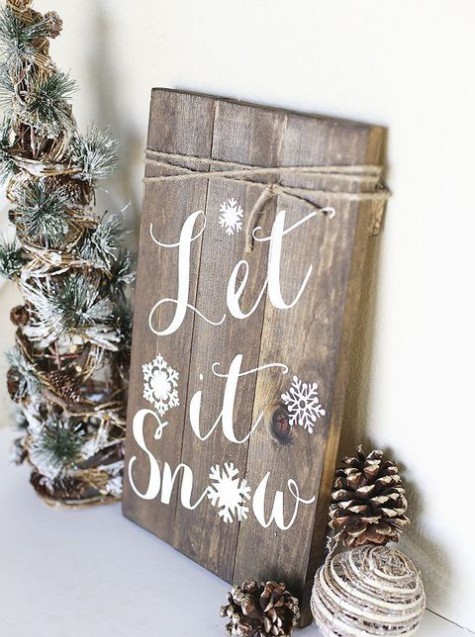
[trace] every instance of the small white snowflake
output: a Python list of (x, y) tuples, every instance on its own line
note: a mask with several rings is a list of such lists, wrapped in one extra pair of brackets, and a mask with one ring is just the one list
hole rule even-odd
[(240, 471), (235, 467), (233, 463), (225, 463), (223, 468), (218, 465), (211, 467), (209, 476), (213, 483), (208, 489), (208, 497), (213, 505), (219, 509), (218, 514), (225, 523), (232, 523), (235, 517), (239, 521), (246, 520), (249, 509), (246, 505), (246, 500), (250, 500), (250, 488), (247, 484), (247, 480), (236, 477)]
[(243, 225), (242, 221), (243, 215), (243, 210), (241, 206), (239, 206), (237, 200), (233, 198), (231, 198), (221, 204), (220, 210), (219, 223), (225, 230), (226, 234), (231, 235), (240, 231)]
[(151, 403), (155, 408), (159, 416), (163, 416), (168, 410), (180, 404), (177, 390), (179, 373), (170, 366), (167, 363), (161, 354), (158, 354), (152, 362), (142, 365), (144, 380), (144, 386), (143, 397)]
[(292, 384), (288, 391), (280, 396), (286, 405), (290, 416), (289, 423), (291, 426), (300, 425), (312, 433), (317, 419), (325, 416), (326, 412), (321, 403), (318, 393), (318, 383), (307, 383), (303, 382), (296, 376), (294, 376)]

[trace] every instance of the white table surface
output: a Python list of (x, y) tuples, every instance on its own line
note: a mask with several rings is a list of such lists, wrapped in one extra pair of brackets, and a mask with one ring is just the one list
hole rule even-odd
[[(29, 485), (27, 469), (8, 464), (8, 454), (12, 432), (0, 428), (0, 637), (225, 637), (224, 620), (219, 617), (219, 607), (225, 600), (229, 586), (144, 530), (122, 517), (119, 504), (76, 511), (54, 510), (42, 503)], [(427, 611), (418, 636), (423, 637), (466, 637), (469, 633)], [(319, 633), (314, 625), (293, 634), (299, 637), (318, 637)]]

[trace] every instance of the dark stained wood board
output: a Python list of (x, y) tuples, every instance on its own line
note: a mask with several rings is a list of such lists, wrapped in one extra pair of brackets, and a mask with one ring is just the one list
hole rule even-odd
[[(270, 241), (255, 241), (252, 253), (244, 249), (247, 219), (264, 186), (251, 180), (291, 186), (337, 189), (348, 185), (301, 174), (278, 173), (241, 182), (222, 178), (146, 182), (136, 294), (123, 505), (124, 514), (232, 584), (251, 577), (283, 580), (303, 602), (303, 624), (310, 622), (308, 598), (314, 573), (321, 558), (327, 520), (328, 494), (339, 440), (348, 369), (347, 363), (360, 290), (364, 258), (374, 221), (380, 217), (381, 204), (344, 200), (331, 193), (306, 199), (336, 208), (334, 217), (318, 214), (283, 235), (279, 282), (284, 303), (299, 299), (291, 309), (277, 308), (267, 286)], [(363, 124), (288, 112), (209, 96), (157, 88), (152, 94), (148, 150), (258, 166), (361, 165), (382, 163), (384, 129)], [(270, 200), (256, 220), (258, 237), (269, 237), (275, 224), (290, 228), (314, 211), (306, 203), (281, 195)], [(177, 243), (188, 219), (197, 212), (190, 249), (188, 304), (183, 320), (173, 333), (158, 335), (151, 330), (165, 331), (174, 318), (178, 299), (178, 255), (185, 247), (162, 247)], [(238, 305), (244, 314), (254, 309), (246, 319), (233, 317), (226, 293), (232, 272), (240, 260), (235, 286), (244, 285)], [(228, 427), (220, 417), (229, 366), (239, 367), (243, 376), (237, 379), (235, 401), (226, 403)], [(175, 174), (181, 170), (147, 163), (146, 178)], [(209, 163), (169, 160), (195, 170), (209, 170)], [(298, 409), (325, 411), (312, 423)], [(174, 394), (180, 405), (157, 400)], [(270, 520), (275, 497), (277, 516)]]

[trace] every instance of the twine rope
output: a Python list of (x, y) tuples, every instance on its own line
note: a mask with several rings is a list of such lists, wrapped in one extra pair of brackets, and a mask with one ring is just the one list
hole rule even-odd
[[(251, 165), (224, 160), (173, 153), (169, 153), (147, 149), (145, 163), (154, 167), (173, 169), (174, 173), (157, 176), (145, 176), (144, 182), (181, 182), (197, 179), (206, 179), (213, 180), (222, 179), (259, 186), (263, 189), (248, 217), (246, 228), (246, 252), (253, 251), (253, 231), (257, 218), (264, 210), (268, 202), (275, 197), (282, 196), (298, 201), (331, 218), (335, 215), (335, 208), (329, 205), (321, 206), (312, 201), (309, 197), (324, 197), (328, 203), (330, 197), (351, 202), (359, 202), (366, 201), (382, 203), (389, 199), (390, 193), (382, 181), (383, 166), (371, 165), (351, 165), (275, 166), (268, 167)], [(319, 177), (334, 183), (328, 187), (311, 188), (307, 186), (289, 185), (278, 182), (269, 182), (268, 178), (285, 176), (310, 177)], [(192, 162), (199, 168), (190, 168), (182, 165), (186, 162)], [(356, 192), (352, 189), (356, 186), (367, 188)], [(341, 187), (342, 181), (346, 187)]]

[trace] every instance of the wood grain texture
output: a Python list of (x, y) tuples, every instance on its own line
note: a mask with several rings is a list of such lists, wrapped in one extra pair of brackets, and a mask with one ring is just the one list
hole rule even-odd
[[(194, 314), (188, 313), (178, 339), (157, 338), (149, 329), (149, 314), (155, 303), (161, 298), (177, 298), (177, 277), (172, 275), (177, 271), (177, 251), (159, 248), (151, 239), (150, 230), (152, 226), (154, 236), (164, 243), (177, 242), (183, 224), (190, 211), (205, 209), (207, 197), (207, 181), (188, 181), (180, 186), (164, 182), (150, 182), (145, 193), (137, 277), (136, 308), (133, 331), (133, 346), (128, 413), (127, 452), (129, 458), (137, 453), (142, 462), (136, 462), (134, 471), (137, 487), (144, 491), (146, 485), (148, 465), (135, 443), (130, 429), (132, 419), (137, 410), (151, 406), (142, 396), (143, 388), (142, 364), (152, 361), (159, 351), (173, 367), (180, 370), (180, 400), (185, 403), (193, 329)], [(214, 111), (214, 101), (208, 97), (192, 96), (184, 102), (178, 93), (171, 92), (163, 94), (154, 92), (152, 96), (148, 140), (148, 147), (155, 150), (205, 157), (211, 154)], [(170, 505), (165, 505), (156, 500), (152, 506), (146, 506), (131, 490), (129, 480), (124, 480), (123, 510), (125, 515), (169, 542), (173, 543), (175, 510), (177, 494), (174, 490)], [(184, 419), (178, 411), (172, 409), (168, 419), (175, 435), (154, 440), (154, 419), (149, 417), (150, 425), (147, 432), (147, 444), (160, 463), (168, 462), (173, 466), (179, 464), (184, 433)], [(196, 299), (201, 243), (200, 238), (193, 247), (190, 287), (191, 300)], [(158, 316), (162, 324), (156, 325), (156, 329), (163, 329), (171, 320), (174, 308), (167, 306)], [(146, 176), (156, 176), (173, 172), (168, 169), (147, 166)], [(193, 162), (188, 162), (187, 167), (193, 168)]]
[[(245, 211), (251, 209), (260, 194), (261, 187), (244, 183), (230, 185), (229, 181), (210, 181), (206, 209), (207, 229), (203, 239), (197, 301), (197, 306), (200, 311), (216, 320), (228, 313), (226, 305), (226, 287), (234, 264), (246, 257), (253, 275), (242, 297), (242, 308), (251, 308), (265, 280), (268, 245), (247, 255), (241, 234), (227, 236), (218, 222), (220, 205), (228, 199), (230, 191)], [(218, 361), (221, 373), (227, 371), (237, 351), (243, 354), (243, 368), (252, 369), (258, 365), (258, 360), (263, 318), (263, 303), (254, 314), (245, 321), (227, 319), (223, 326), (213, 327), (197, 319), (194, 326), (188, 396), (191, 396), (202, 387), (206, 387), (206, 397), (201, 410), (204, 432), (208, 431), (221, 411), (224, 380), (213, 376), (211, 365)], [(214, 159), (235, 161), (240, 163), (273, 166), (276, 161), (276, 150), (283, 135), (285, 120), (285, 114), (274, 112), (271, 117), (257, 109), (223, 101), (216, 103), (212, 155)], [(216, 524), (216, 511), (211, 507), (201, 507), (194, 512), (179, 507), (176, 517), (174, 545), (179, 549), (227, 581), (232, 581), (239, 524)], [(196, 488), (199, 493), (208, 484), (211, 465), (232, 461), (236, 467), (246, 467), (247, 445), (232, 444), (223, 437), (218, 429), (217, 433), (204, 442), (191, 434), (184, 437), (182, 462), (193, 464)], [(241, 440), (250, 431), (249, 402), (239, 400), (234, 412), (236, 436)], [(254, 397), (256, 376), (250, 375), (241, 380), (239, 389), (241, 396)], [(264, 228), (269, 234), (272, 224), (273, 214), (265, 214)]]
[[(138, 409), (151, 406), (143, 399), (141, 366), (160, 352), (173, 367), (180, 370), (180, 407), (167, 414), (169, 429), (160, 441), (153, 440), (153, 426), (146, 443), (161, 465), (167, 461), (173, 468), (184, 462), (193, 468), (196, 495), (208, 487), (210, 466), (232, 461), (254, 488), (268, 471), (266, 515), (270, 515), (275, 491), (284, 492), (284, 518), (288, 520), (293, 508), (287, 482), (294, 479), (303, 498), (317, 497), (314, 503), (300, 507), (293, 527), (283, 531), (274, 524), (264, 529), (252, 513), (241, 523), (224, 524), (206, 501), (192, 512), (177, 504), (178, 482), (170, 505), (138, 499), (125, 479), (123, 513), (224, 579), (236, 583), (250, 577), (283, 579), (303, 603), (302, 626), (310, 622), (309, 593), (315, 571), (321, 558), (327, 522), (328, 498), (340, 433), (354, 323), (362, 281), (362, 268), (369, 236), (381, 219), (381, 204), (345, 202), (330, 192), (324, 199), (308, 197), (317, 204), (335, 206), (335, 218), (318, 215), (284, 237), (280, 277), (283, 297), (289, 301), (295, 296), (310, 265), (314, 269), (300, 302), (289, 310), (276, 309), (265, 295), (251, 317), (242, 321), (229, 316), (226, 305), (226, 288), (232, 269), (241, 258), (248, 261), (250, 276), (240, 305), (250, 309), (266, 280), (269, 243), (258, 243), (250, 254), (244, 252), (244, 231), (228, 237), (218, 223), (220, 205), (233, 196), (247, 213), (262, 191), (262, 186), (221, 180), (199, 179), (175, 183), (146, 183), (135, 313), (126, 462), (136, 454), (135, 479), (144, 488), (148, 467), (131, 434), (131, 420)], [(325, 117), (316, 117), (195, 94), (159, 89), (153, 91), (148, 145), (150, 149), (264, 166), (382, 164), (384, 129)], [(160, 298), (176, 298), (177, 252), (160, 249), (150, 240), (149, 227), (165, 242), (177, 241), (181, 226), (192, 211), (200, 209), (206, 212), (206, 231), (192, 246), (190, 301), (204, 314), (216, 319), (227, 313), (226, 322), (215, 328), (189, 312), (179, 331), (170, 337), (156, 337), (147, 326), (150, 309)], [(243, 371), (280, 361), (289, 367), (288, 375), (277, 369), (264, 369), (241, 379), (234, 418), (237, 437), (244, 437), (262, 412), (265, 416), (246, 444), (238, 445), (223, 438), (221, 426), (203, 443), (192, 433), (189, 422), (189, 398), (202, 389), (201, 424), (203, 432), (209, 431), (222, 409), (223, 380), (212, 373), (212, 363), (219, 363), (219, 371), (226, 371), (237, 352), (243, 354)], [(272, 419), (286, 410), (281, 398), (295, 374), (305, 382), (317, 382), (326, 414), (311, 433), (294, 425), (286, 445), (273, 432)], [(270, 200), (257, 221), (263, 235), (269, 236), (277, 211), (286, 210), (286, 229), (309, 213), (309, 206), (283, 196)], [(322, 177), (282, 174), (268, 180), (285, 185), (339, 190), (343, 185)], [(147, 175), (169, 174), (170, 168), (147, 167)], [(171, 317), (165, 311), (159, 319), (166, 323)]]
[[(318, 381), (321, 400), (327, 411), (326, 420), (311, 434), (299, 427), (294, 427), (292, 445), (282, 446), (273, 440), (270, 429), (272, 410), (281, 404), (280, 397), (289, 380), (277, 374), (273, 379), (265, 372), (258, 375), (254, 414), (268, 406), (267, 427), (260, 429), (250, 441), (246, 476), (252, 483), (262, 471), (262, 466), (274, 467), (269, 480), (270, 491), (285, 491), (289, 476), (298, 483), (304, 497), (317, 493), (316, 507), (302, 509), (298, 524), (285, 531), (271, 527), (264, 530), (252, 519), (241, 527), (236, 558), (235, 581), (246, 577), (284, 579), (295, 593), (304, 600), (302, 620), (304, 625), (311, 621), (308, 602), (310, 589), (319, 558), (322, 554), (327, 520), (329, 483), (327, 472), (322, 482), (324, 467), (329, 467), (330, 482), (336, 459), (336, 442), (339, 436), (346, 383), (346, 360), (351, 343), (351, 329), (358, 302), (362, 267), (373, 206), (345, 202), (329, 196), (326, 204), (335, 206), (337, 213), (334, 219), (320, 218), (311, 221), (311, 228), (305, 226), (286, 238), (285, 256), (282, 272), (283, 295), (292, 298), (309, 264), (315, 268), (301, 303), (283, 314), (267, 301), (259, 364), (263, 365), (273, 360), (284, 360), (294, 374), (305, 380)], [(364, 164), (381, 162), (382, 135), (375, 149), (367, 147), (370, 133), (367, 127), (356, 124), (309, 118), (295, 114), (289, 115), (281, 156), (282, 165)], [(302, 205), (279, 201), (278, 208), (288, 208), (290, 226), (302, 216)], [(292, 184), (309, 185), (309, 179), (300, 177), (292, 177)], [(263, 549), (256, 552), (252, 539), (258, 534)], [(320, 501), (325, 502), (316, 515)], [(320, 185), (329, 187), (323, 179)]]

